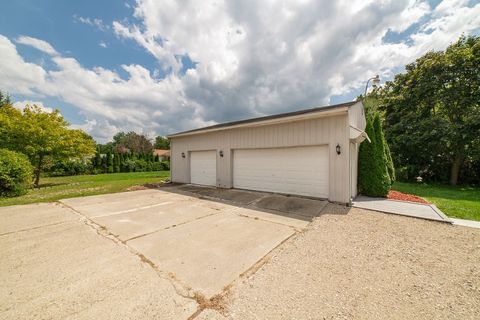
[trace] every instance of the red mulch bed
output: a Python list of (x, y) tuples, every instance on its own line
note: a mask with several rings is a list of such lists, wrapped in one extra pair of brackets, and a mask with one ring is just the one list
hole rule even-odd
[(414, 195), (408, 194), (393, 190), (391, 190), (388, 195), (387, 197), (388, 199), (404, 201), (416, 202), (426, 204), (430, 204), (426, 200), (420, 197)]

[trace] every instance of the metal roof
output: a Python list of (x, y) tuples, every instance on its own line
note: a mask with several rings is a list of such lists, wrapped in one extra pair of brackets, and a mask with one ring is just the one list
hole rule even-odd
[(226, 129), (229, 127), (246, 124), (271, 120), (291, 117), (313, 113), (317, 113), (322, 112), (329, 111), (333, 109), (349, 107), (357, 103), (358, 101), (349, 102), (333, 105), (318, 107), (307, 109), (284, 113), (267, 116), (236, 121), (223, 123), (191, 130), (175, 133), (166, 136), (169, 137), (174, 137), (179, 135), (199, 133), (206, 131), (221, 129)]

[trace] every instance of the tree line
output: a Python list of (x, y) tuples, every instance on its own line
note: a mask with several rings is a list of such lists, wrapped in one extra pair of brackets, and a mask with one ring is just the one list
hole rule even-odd
[(455, 185), (459, 184), (480, 185), (480, 36), (462, 36), (443, 51), (431, 51), (405, 67), (405, 72), (396, 75), (392, 81), (387, 81), (384, 86), (375, 90), (364, 99), (368, 114), (379, 112), (385, 131), (385, 138), (390, 147), (398, 181), (414, 181), (419, 176), (425, 181)]
[(42, 174), (53, 175), (66, 175), (89, 174), (123, 172), (136, 172), (169, 170), (169, 162), (159, 158), (152, 153), (154, 148), (169, 149), (169, 142), (167, 138), (158, 135), (153, 144), (146, 136), (131, 132), (126, 133), (122, 132), (116, 134), (112, 142), (105, 144), (96, 144), (93, 138), (83, 131), (78, 129), (72, 129), (58, 110), (48, 112), (38, 106), (26, 106), (21, 110), (15, 108), (8, 95), (0, 91), (0, 196), (13, 196), (23, 194), (32, 185), (38, 188)]

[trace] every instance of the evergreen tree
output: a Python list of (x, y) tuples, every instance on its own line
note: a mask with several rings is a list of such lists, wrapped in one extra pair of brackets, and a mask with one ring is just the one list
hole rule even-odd
[(359, 187), (360, 193), (367, 196), (382, 197), (387, 196), (391, 183), (391, 181), (388, 174), (386, 162), (385, 149), (379, 138), (374, 127), (374, 120), (368, 117), (365, 131), (372, 142), (365, 141), (360, 145), (358, 171)]
[(119, 156), (119, 168), (120, 172), (124, 172), (124, 154), (120, 153), (118, 154)]
[(160, 162), (160, 159), (158, 155), (159, 154), (155, 155), (154, 162)]
[(97, 150), (95, 155), (94, 168), (99, 171), (102, 169), (102, 158), (100, 153), (98, 149)]
[(107, 173), (107, 158), (105, 155), (101, 157), (101, 169), (103, 173)]
[(114, 166), (113, 164), (113, 171), (116, 173), (120, 172), (120, 166), (119, 155), (118, 153), (114, 153), (113, 162)]
[(389, 164), (386, 148), (386, 144), (384, 135), (381, 120), (378, 112), (374, 114), (373, 125), (375, 134), (376, 144), (376, 157), (378, 164), (381, 173), (379, 182), (386, 191), (385, 196), (390, 189), (392, 182), (390, 177), (388, 168)]
[(106, 157), (107, 173), (113, 173), (113, 160), (111, 152), (107, 152)]
[(387, 160), (387, 168), (392, 184), (396, 181), (396, 177), (395, 170), (394, 166), (393, 161), (388, 143), (386, 139), (384, 139), (385, 149)]

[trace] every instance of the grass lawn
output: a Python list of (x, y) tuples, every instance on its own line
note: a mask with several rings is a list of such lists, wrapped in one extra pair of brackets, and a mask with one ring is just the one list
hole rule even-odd
[(26, 194), (22, 196), (10, 198), (6, 198), (0, 197), (0, 206), (4, 206), (13, 205), (55, 201), (60, 199), (110, 193), (114, 193), (124, 191), (128, 188), (137, 185), (142, 185), (148, 183), (158, 183), (168, 178), (170, 173), (169, 171), (160, 171), (158, 172), (117, 173), (113, 174), (85, 175), (64, 177), (45, 177), (40, 180), (41, 184), (40, 188), (31, 190)]
[(468, 187), (458, 187), (439, 185), (433, 185), (396, 182), (395, 183), (392, 188), (393, 189), (401, 192), (408, 193), (422, 197), (434, 204), (447, 215), (453, 217), (464, 219), (480, 221), (480, 188)]

